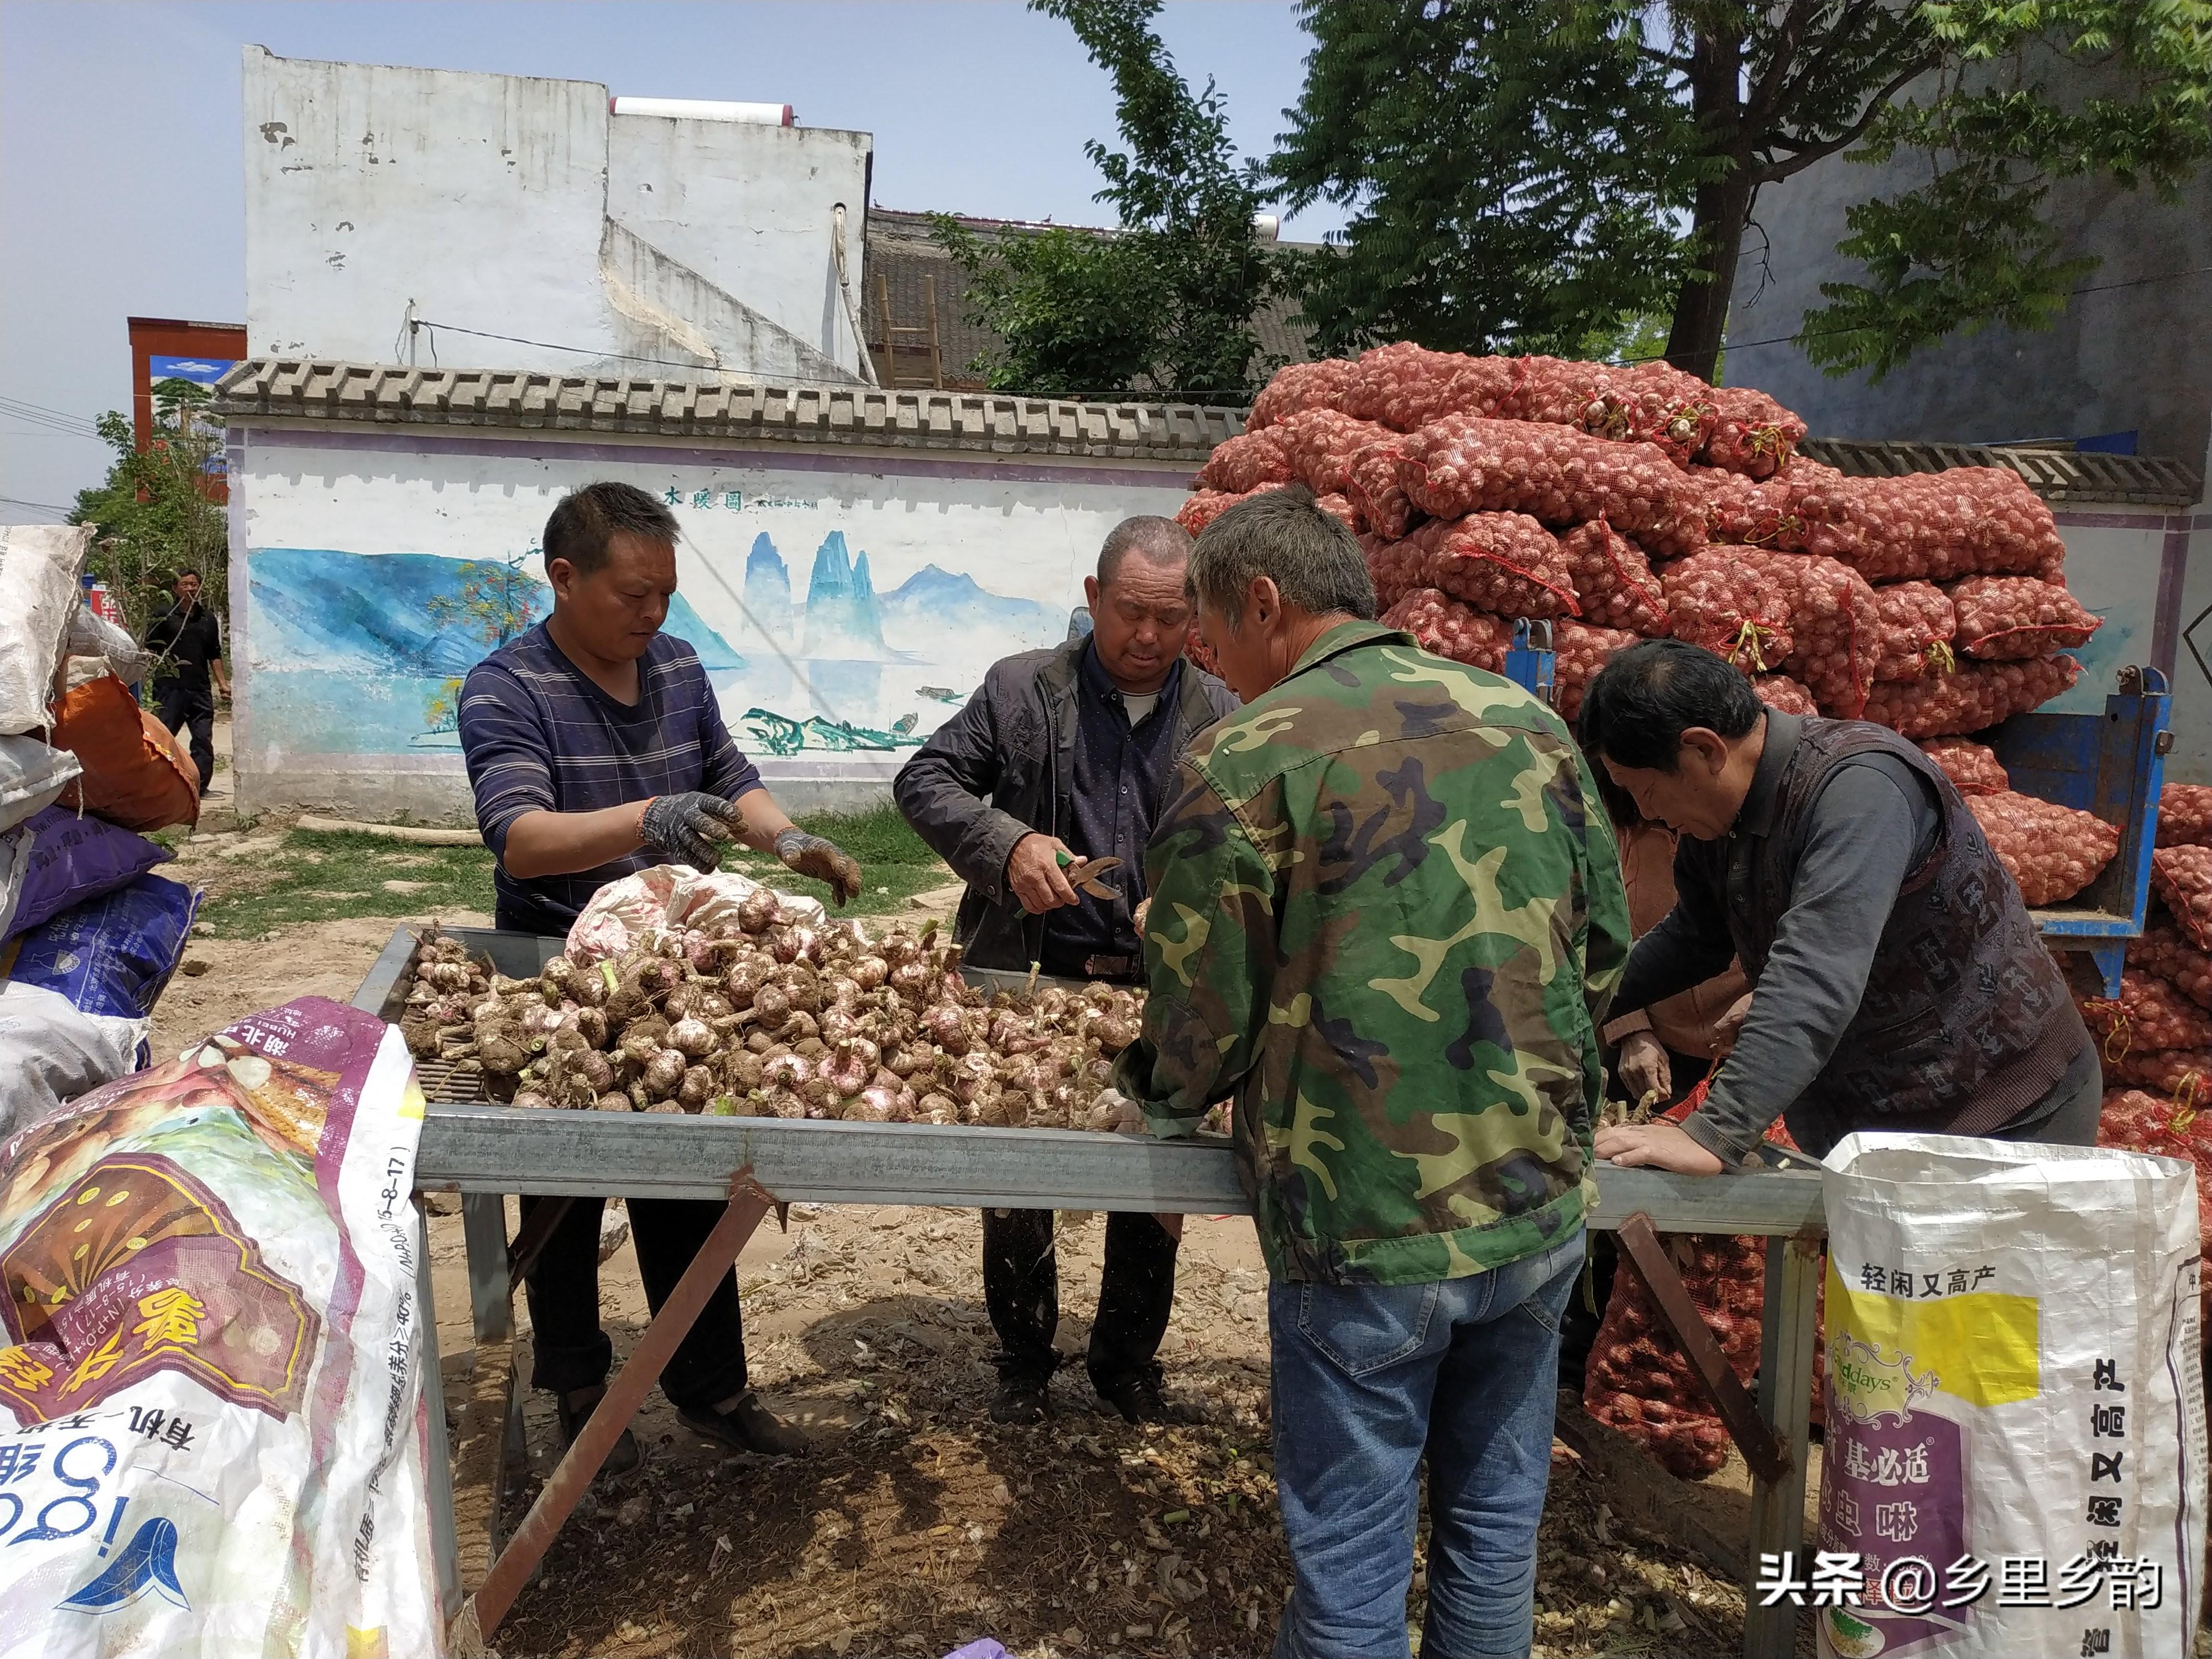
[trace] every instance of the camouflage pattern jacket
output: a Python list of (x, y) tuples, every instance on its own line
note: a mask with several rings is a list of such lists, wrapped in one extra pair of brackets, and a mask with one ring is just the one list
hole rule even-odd
[(1143, 1037), (1116, 1062), (1115, 1082), (1165, 1137), (1192, 1133), (1212, 1103), (1233, 1097), (1238, 1159), (1271, 1273), (1283, 1280), (1387, 1285), (1443, 1280), (1504, 1266), (1543, 1249), (1582, 1223), (1592, 1197), (1590, 1138), (1603, 1083), (1597, 1029), (1632, 942), (1617, 850), (1587, 763), (1556, 714), (1508, 680), (1421, 652), (1407, 634), (1354, 622), (1324, 633), (1279, 684), (1200, 737), (1149, 845), (1148, 984)]

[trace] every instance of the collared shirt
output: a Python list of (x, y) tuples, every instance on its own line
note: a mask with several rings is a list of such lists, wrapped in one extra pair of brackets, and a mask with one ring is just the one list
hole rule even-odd
[(162, 658), (152, 675), (156, 682), (176, 678), (190, 688), (206, 691), (210, 686), (210, 662), (223, 658), (220, 626), (210, 610), (197, 600), (190, 607), (177, 603), (149, 625), (144, 642), (146, 648)]
[(1119, 857), (1122, 865), (1098, 879), (1117, 895), (1109, 901), (1079, 892), (1079, 903), (1046, 914), (1042, 951), (1045, 972), (1069, 977), (1096, 977), (1084, 964), (1097, 957), (1125, 959), (1129, 976), (1138, 970), (1139, 949), (1133, 914), (1145, 896), (1143, 861), (1147, 843), (1176, 774), (1172, 716), (1186, 665), (1178, 658), (1148, 711), (1133, 725), (1126, 697), (1105, 671), (1093, 643), (1083, 651), (1076, 681), (1077, 718), (1069, 824), (1063, 840), (1077, 857)]
[(638, 665), (640, 696), (634, 707), (619, 702), (569, 661), (540, 623), (477, 663), (465, 683), (459, 713), (459, 732), (483, 842), (502, 861), (494, 875), (502, 924), (549, 934), (565, 933), (585, 903), (606, 882), (667, 860), (648, 848), (588, 872), (522, 879), (509, 876), (503, 864), (503, 848), (514, 822), (532, 810), (580, 813), (698, 789), (732, 801), (761, 784), (758, 771), (735, 744), (723, 723), (712, 687), (691, 645), (666, 633), (655, 635)]

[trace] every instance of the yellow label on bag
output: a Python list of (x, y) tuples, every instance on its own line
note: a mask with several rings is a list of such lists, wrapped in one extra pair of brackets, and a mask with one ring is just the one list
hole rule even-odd
[[(1966, 1292), (1921, 1300), (1847, 1289), (1832, 1261), (1827, 1276), (1825, 1319), (1832, 1349), (1840, 1336), (1854, 1337), (1879, 1352), (1909, 1360), (1911, 1376), (1929, 1378), (1934, 1388), (1978, 1407), (1993, 1407), (2034, 1398), (2040, 1393), (2039, 1304), (2033, 1297), (1994, 1292)], [(1864, 1375), (1835, 1366), (1837, 1382), (1861, 1418), (1904, 1407), (1905, 1372), (1884, 1367)]]

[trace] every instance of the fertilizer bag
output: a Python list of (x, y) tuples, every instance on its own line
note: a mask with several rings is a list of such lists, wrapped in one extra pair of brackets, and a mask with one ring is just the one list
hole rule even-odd
[[(2120, 1151), (1917, 1134), (1856, 1133), (1844, 1138), (1825, 1160), (1823, 1186), (1829, 1232), (1825, 1309), (1826, 1430), (1819, 1549), (1857, 1557), (1865, 1581), (1859, 1604), (1819, 1607), (1820, 1652), (1837, 1656), (2180, 1655), (2191, 1652), (2205, 1547), (2205, 1430), (2200, 1367), (2197, 1178), (2190, 1164)], [(2041, 1565), (2044, 1605), (2008, 1605), (2006, 1579)], [(1986, 1568), (1986, 1590), (1971, 1595), (1975, 1561)]]

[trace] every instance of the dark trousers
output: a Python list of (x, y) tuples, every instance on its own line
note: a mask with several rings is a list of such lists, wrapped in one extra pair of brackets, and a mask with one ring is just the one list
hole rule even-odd
[(211, 690), (206, 685), (191, 685), (180, 678), (156, 683), (157, 719), (180, 738), (190, 732), (189, 752), (199, 775), (199, 793), (204, 798), (211, 786), (215, 761), (211, 736), (215, 709)]
[[(598, 1273), (602, 1198), (573, 1199), (525, 1283), (534, 1335), (533, 1386), (567, 1395), (605, 1382), (611, 1367), (612, 1345), (600, 1326)], [(745, 1389), (748, 1377), (734, 1271), (726, 1272), (661, 1376), (659, 1387), (678, 1409), (704, 1410)], [(631, 1235), (649, 1308), (658, 1313), (726, 1209), (720, 1201), (629, 1199)], [(520, 1202), (525, 1224), (537, 1207), (558, 1200), (524, 1194)]]
[[(1149, 1213), (1114, 1212), (1107, 1220), (1102, 1286), (1087, 1356), (1087, 1369), (1094, 1386), (1103, 1392), (1141, 1376), (1159, 1380), (1156, 1355), (1170, 1317), (1178, 1242)], [(982, 1215), (986, 1307), (1001, 1346), (995, 1361), (1002, 1380), (1045, 1380), (1060, 1362), (1053, 1344), (1058, 1319), (1058, 1284), (1051, 1211), (984, 1212)]]

